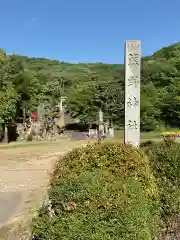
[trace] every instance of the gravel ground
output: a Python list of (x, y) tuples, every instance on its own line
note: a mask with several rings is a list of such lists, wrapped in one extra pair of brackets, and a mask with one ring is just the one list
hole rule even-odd
[(22, 221), (25, 222), (25, 216), (32, 216), (41, 202), (44, 198), (46, 194), (47, 185), (49, 181), (49, 174), (52, 170), (58, 156), (66, 153), (74, 147), (79, 146), (84, 143), (80, 141), (77, 142), (65, 139), (64, 140), (53, 142), (47, 142), (43, 144), (32, 144), (26, 147), (20, 146), (9, 148), (0, 148), (0, 239), (17, 240), (25, 239), (19, 236), (15, 236), (12, 230)]

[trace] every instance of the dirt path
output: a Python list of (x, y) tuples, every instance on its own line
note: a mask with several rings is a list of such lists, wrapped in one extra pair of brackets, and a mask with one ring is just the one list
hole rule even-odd
[(26, 146), (12, 146), (12, 148), (0, 148), (0, 239), (17, 240), (25, 239), (19, 234), (22, 234), (23, 225), (21, 230), (17, 230), (18, 234), (16, 232), (16, 228), (22, 221), (24, 226), (25, 221), (31, 218), (39, 204), (45, 196), (48, 182), (49, 180), (49, 174), (52, 170), (58, 156), (64, 154), (76, 146), (83, 144), (83, 142), (75, 142), (68, 140), (64, 140), (56, 142), (47, 142), (43, 144), (33, 144)]

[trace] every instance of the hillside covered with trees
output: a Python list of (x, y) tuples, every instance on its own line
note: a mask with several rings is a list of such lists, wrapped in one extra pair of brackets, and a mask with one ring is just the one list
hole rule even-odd
[[(123, 125), (124, 113), (124, 66), (119, 64), (105, 64), (101, 63), (77, 64), (66, 63), (52, 60), (14, 55), (8, 55), (2, 50), (0, 50), (0, 120), (1, 124), (16, 121), (22, 116), (22, 109), (32, 112), (37, 110), (39, 103), (49, 102), (55, 104), (59, 102), (61, 96), (67, 96), (67, 109), (73, 117), (77, 117), (84, 122), (89, 123), (97, 119), (98, 110), (102, 109), (106, 118), (110, 119), (118, 126)], [(157, 130), (162, 127), (180, 127), (180, 42), (168, 47), (164, 47), (150, 56), (142, 58), (141, 83), (141, 130), (146, 131)]]

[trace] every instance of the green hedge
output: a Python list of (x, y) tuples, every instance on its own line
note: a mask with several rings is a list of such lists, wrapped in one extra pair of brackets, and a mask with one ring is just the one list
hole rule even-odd
[(152, 168), (154, 171), (154, 175), (157, 181), (157, 183), (159, 187), (159, 191), (161, 199), (161, 206), (163, 211), (163, 215), (167, 215), (169, 216), (173, 214), (180, 213), (180, 143), (176, 141), (172, 138), (166, 138), (162, 141), (158, 143), (151, 146), (149, 150), (150, 156), (150, 161)]
[(159, 239), (167, 239), (180, 240), (180, 143), (176, 141), (172, 138), (164, 138), (164, 140), (151, 146), (149, 149), (150, 162), (156, 178), (156, 182), (158, 187), (160, 199), (161, 213), (161, 219), (163, 224), (161, 233)]
[(130, 146), (116, 143), (108, 143), (96, 144), (98, 143), (79, 149), (75, 149), (64, 157), (60, 157), (52, 177), (50, 187), (48, 194), (52, 202), (52, 206), (55, 214), (51, 219), (48, 215), (46, 205), (41, 209), (38, 217), (33, 221), (32, 234), (39, 240), (53, 240), (57, 239), (70, 240), (153, 240), (158, 228), (158, 196), (157, 189), (146, 158), (140, 150), (134, 149)]

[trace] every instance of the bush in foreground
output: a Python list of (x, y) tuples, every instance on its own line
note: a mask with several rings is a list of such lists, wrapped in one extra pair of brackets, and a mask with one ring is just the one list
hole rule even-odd
[(150, 150), (150, 161), (152, 168), (154, 171), (154, 176), (155, 176), (159, 186), (159, 188), (162, 204), (163, 212), (167, 215), (169, 215), (180, 212), (180, 157), (180, 143), (176, 142), (175, 140), (170, 138), (171, 139), (164, 139), (164, 141), (162, 141), (153, 146)]
[(174, 237), (170, 239), (176, 240), (174, 239), (180, 239), (180, 199), (180, 143), (176, 141), (172, 138), (163, 138), (165, 140), (153, 145), (149, 149), (150, 157), (150, 161), (157, 183), (159, 190), (160, 199), (162, 214), (162, 218), (164, 222), (166, 231), (165, 230), (165, 234), (174, 233), (178, 238)]
[(157, 189), (146, 158), (140, 150), (134, 149), (130, 146), (121, 144), (111, 143), (96, 144), (98, 143), (79, 149), (75, 149), (64, 157), (60, 157), (52, 177), (50, 187), (48, 193), (51, 200), (54, 213), (54, 217), (49, 217), (47, 213), (47, 207), (45, 206), (41, 209), (38, 217), (34, 220), (33, 227), (33, 234), (37, 239), (42, 240), (68, 239), (75, 240), (132, 240), (153, 240), (156, 233), (158, 224), (158, 218)]

